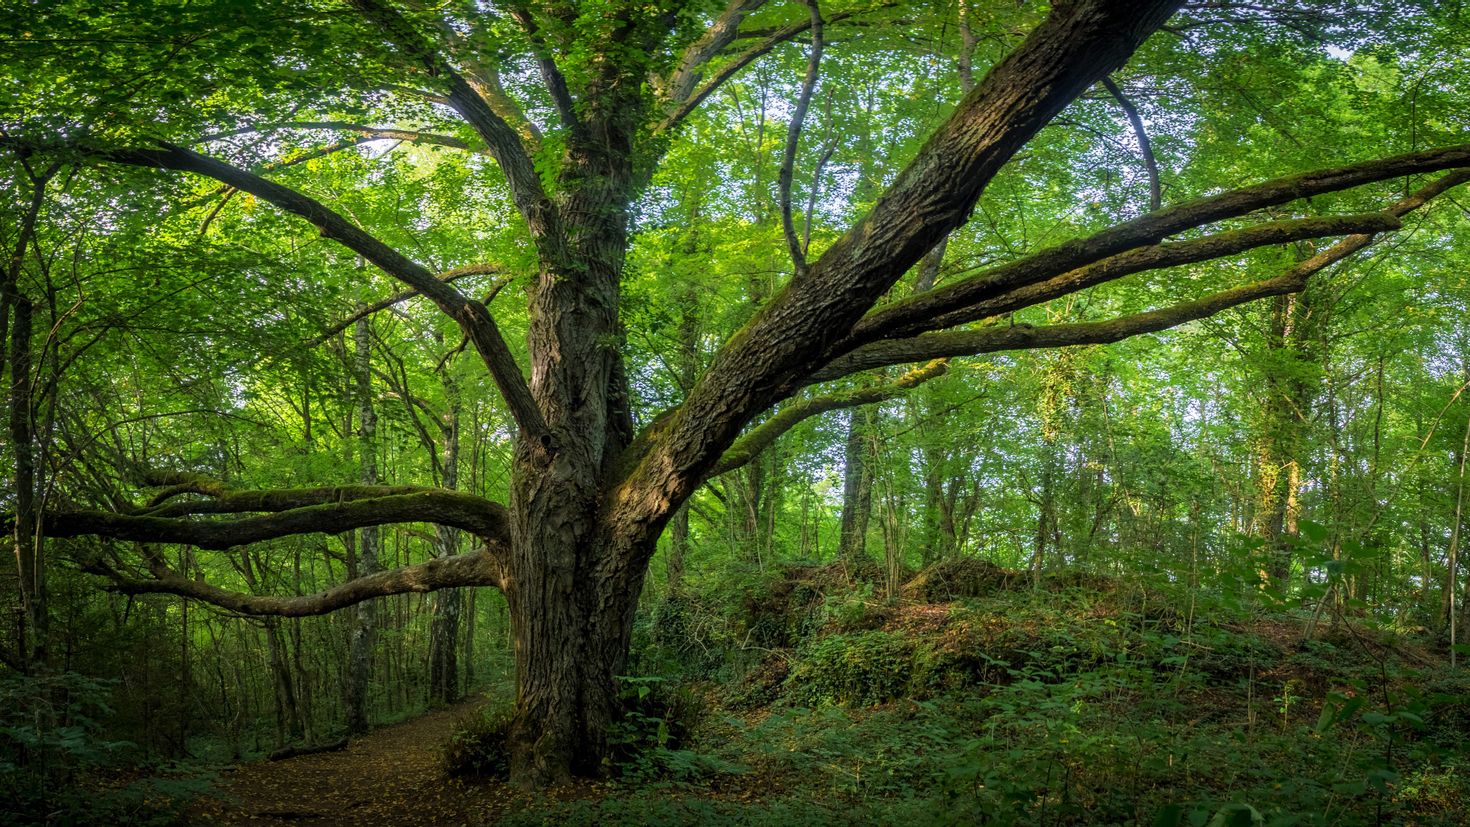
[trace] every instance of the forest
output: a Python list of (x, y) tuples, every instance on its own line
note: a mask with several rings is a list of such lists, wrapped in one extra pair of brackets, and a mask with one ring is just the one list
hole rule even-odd
[(0, 0), (0, 527), (0, 824), (441, 825), (1458, 825), (1470, 818), (1470, 643), (1465, 542), (1470, 431), (1470, 89), (1470, 9), (1450, 0)]

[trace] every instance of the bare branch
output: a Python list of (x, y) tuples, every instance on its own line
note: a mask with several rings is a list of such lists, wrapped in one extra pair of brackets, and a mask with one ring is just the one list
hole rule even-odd
[(1141, 117), (1136, 107), (1110, 78), (1103, 77), (1101, 83), (1120, 105), (1133, 129), (1146, 167), (1150, 185), (1150, 211), (1158, 211), (1162, 205), (1162, 194), (1159, 167)]
[[(417, 289), (411, 289), (393, 295), (368, 305), (329, 326), (322, 334), (306, 343), (309, 348), (322, 344), (347, 328), (359, 319), (374, 314), (415, 297), (422, 295)], [(469, 276), (497, 274), (501, 272), (500, 266), (489, 264), (478, 264), (454, 269), (435, 275), (436, 279), (447, 284)], [(497, 285), (497, 290), (502, 284)]]
[(807, 111), (818, 79), (823, 48), (823, 23), (818, 0), (805, 0), (810, 11), (810, 25), (812, 33), (812, 43), (805, 76), (789, 122), (782, 163), (778, 175), (778, 195), (784, 233), (795, 273), (799, 277), (808, 272), (805, 249), (799, 238), (793, 221), (791, 192), (796, 157)]
[(706, 476), (714, 477), (747, 464), (773, 443), (779, 437), (804, 420), (828, 411), (856, 407), (885, 401), (894, 398), (931, 379), (944, 375), (948, 369), (946, 360), (936, 360), (920, 368), (910, 371), (892, 383), (811, 398), (787, 405), (771, 418), (744, 435), (729, 448)]

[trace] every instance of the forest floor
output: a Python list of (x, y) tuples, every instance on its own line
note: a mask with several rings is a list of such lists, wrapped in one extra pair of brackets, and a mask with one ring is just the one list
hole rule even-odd
[(194, 807), (191, 821), (214, 825), (328, 827), (334, 825), (457, 825), (482, 823), (523, 803), (524, 794), (502, 783), (461, 783), (444, 778), (441, 751), (456, 722), (474, 712), (484, 701), (480, 698), (376, 730), (351, 742), (344, 750), (243, 765), (221, 776), (214, 795)]
[(685, 597), (653, 612), (635, 674), (673, 676), (629, 679), (629, 718), (616, 737), (630, 752), (613, 779), (533, 795), (494, 780), (456, 780), (447, 776), (445, 742), (483, 725), (491, 702), (482, 698), (371, 732), (340, 751), (240, 766), (218, 777), (213, 796), (192, 806), (186, 822), (221, 825), (747, 825), (751, 827), (846, 827), (857, 824), (1260, 825), (1463, 825), (1470, 802), (1470, 673), (1445, 667), (1447, 649), (1420, 631), (1344, 616), (1315, 623), (1315, 612), (1253, 606), (1070, 577), (1035, 587), (1012, 572), (975, 565), (930, 577), (901, 601), (874, 600), (871, 589), (833, 585), (828, 569), (792, 569), (744, 595), (738, 618), (721, 627), (721, 606)]

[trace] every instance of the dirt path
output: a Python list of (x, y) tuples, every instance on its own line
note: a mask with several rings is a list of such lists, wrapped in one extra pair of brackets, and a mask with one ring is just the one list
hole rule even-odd
[(476, 825), (492, 822), (509, 809), (526, 805), (526, 796), (501, 783), (462, 784), (445, 778), (440, 767), (440, 749), (456, 721), (474, 710), (473, 701), (380, 729), (353, 741), (345, 750), (273, 762), (266, 761), (242, 766), (222, 775), (216, 786), (219, 798), (201, 804), (193, 814), (200, 823), (223, 825), (296, 825), (304, 827), (325, 827), (329, 825)]

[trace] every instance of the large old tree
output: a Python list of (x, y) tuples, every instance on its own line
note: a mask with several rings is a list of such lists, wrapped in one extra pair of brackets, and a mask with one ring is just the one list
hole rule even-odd
[[(46, 503), (32, 467), (29, 344), (11, 347), (11, 438), (17, 450), (13, 528), (23, 587), (34, 605), (42, 538), (95, 536), (142, 543), (143, 565), (123, 568), (99, 558), (82, 561), (126, 593), (170, 592), (249, 614), (291, 616), (327, 613), (382, 595), (470, 585), (503, 589), (513, 618), (518, 686), (512, 773), (531, 784), (599, 772), (638, 600), (658, 539), (681, 505), (711, 476), (740, 467), (803, 417), (889, 398), (942, 372), (950, 356), (1114, 341), (1183, 324), (1253, 300), (1298, 292), (1314, 274), (1400, 227), (1403, 216), (1468, 177), (1470, 146), (1448, 146), (1304, 172), (1172, 204), (1162, 196), (1143, 121), (1110, 77), (1184, 5), (1176, 0), (1070, 0), (1036, 12), (1022, 31), (992, 20), (982, 4), (687, 2), (418, 3), (393, 0), (309, 4), (55, 4), (7, 21), (9, 73), (0, 144), (16, 161), (31, 201), (13, 205), (3, 313), (11, 341), (28, 343), (34, 320), (24, 272), (45, 203), (76, 170), (156, 169), (155, 177), (125, 177), (114, 197), (189, 175), (212, 179), (210, 197), (252, 197), (300, 220), (452, 318), (489, 373), (516, 430), (509, 503), (493, 503), (472, 492), (362, 484), (351, 478), (331, 487), (247, 491), (183, 468), (130, 468), (132, 491), (153, 490), (146, 502)], [(678, 404), (636, 426), (638, 387), (627, 364), (621, 290), (637, 205), (659, 200), (649, 185), (686, 123), (731, 79), (775, 55), (797, 55), (805, 72), (784, 117), (784, 160), (775, 187), (789, 275), (718, 348)], [(959, 59), (952, 112), (845, 233), (813, 243), (792, 197), (793, 167), (827, 58), (860, 41), (934, 23)], [(437, 273), (384, 231), (333, 207), (329, 188), (280, 184), (277, 171), (342, 147), (387, 138), (493, 158), (471, 169), (504, 183), (517, 214), (512, 232), (525, 243), (526, 342), (505, 335), (484, 301), (457, 286), (459, 276), (517, 266), (462, 260)], [(1074, 100), (1093, 90), (1123, 102), (1150, 164), (1151, 211), (1107, 229), (934, 283), (934, 267), (948, 235), (967, 222), (990, 181)], [(306, 532), (340, 532), (397, 522), (427, 522), (460, 529), (479, 539), (474, 552), (361, 576), (316, 595), (273, 597), (231, 591), (178, 570), (158, 546), (225, 549)], [(1137, 314), (1046, 326), (994, 323), (1017, 311), (1128, 276), (1288, 244), (1305, 251), (1290, 267)], [(1322, 212), (1313, 197), (1423, 174), (1365, 212)], [(1007, 43), (1009, 52), (986, 69), (974, 55), (980, 36)], [(866, 371), (873, 382), (813, 388)], [(893, 289), (918, 264), (920, 285)], [(321, 319), (340, 333), (355, 320)]]

